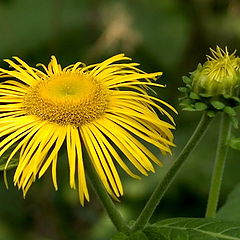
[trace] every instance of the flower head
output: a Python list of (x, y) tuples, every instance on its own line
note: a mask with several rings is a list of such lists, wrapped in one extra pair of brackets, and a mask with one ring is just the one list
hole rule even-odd
[(14, 148), (8, 158), (5, 168), (10, 164), (15, 154), (19, 153), (19, 160), (14, 177), (14, 183), (26, 194), (29, 188), (34, 181), (44, 175), (47, 169), (51, 168), (54, 188), (58, 189), (56, 172), (60, 148), (66, 148), (69, 166), (69, 179), (71, 188), (78, 187), (80, 202), (84, 205), (84, 199), (90, 200), (85, 176), (83, 150), (85, 148), (98, 175), (109, 194), (114, 197), (120, 197), (123, 193), (123, 187), (115, 165), (117, 162), (131, 177), (140, 178), (137, 174), (132, 171), (119, 153), (122, 152), (141, 174), (147, 175), (147, 171), (155, 171), (152, 162), (162, 165), (158, 159), (140, 140), (150, 143), (159, 148), (162, 153), (171, 153), (170, 146), (174, 145), (171, 130), (175, 127), (167, 122), (159, 119), (156, 110), (165, 115), (173, 122), (171, 115), (161, 106), (155, 103), (157, 102), (174, 111), (173, 107), (161, 100), (147, 94), (147, 86), (164, 86), (151, 81), (162, 74), (161, 72), (153, 73), (146, 73), (138, 69), (136, 63), (122, 63), (117, 61), (130, 60), (121, 53), (100, 63), (87, 66), (80, 61), (63, 69), (54, 56), (47, 67), (41, 64), (44, 71), (31, 67), (18, 57), (14, 57), (15, 61), (5, 60), (13, 69), (12, 70), (0, 69), (0, 76), (8, 79), (0, 84), (0, 135), (2, 140), (0, 144), (0, 157), (12, 146)]
[(183, 76), (183, 81), (186, 85), (184, 87), (180, 87), (179, 91), (183, 92), (186, 95), (180, 99), (180, 103), (184, 108), (182, 109), (189, 111), (207, 111), (208, 115), (211, 117), (215, 116), (217, 112), (224, 112), (228, 114), (232, 121), (234, 127), (238, 127), (238, 123), (236, 111), (233, 109), (240, 104), (239, 92), (240, 82), (240, 58), (235, 56), (236, 50), (231, 54), (228, 53), (227, 47), (223, 50), (219, 47), (217, 47), (216, 50), (210, 49), (213, 56), (207, 56), (207, 61), (203, 65), (199, 64), (196, 70), (190, 74), (190, 77)]
[(203, 93), (209, 96), (216, 96), (221, 94), (223, 95), (227, 94), (232, 96), (238, 94), (238, 88), (240, 84), (240, 76), (239, 72), (240, 64), (240, 59), (235, 56), (236, 51), (229, 55), (227, 48), (226, 46), (225, 51), (219, 47), (217, 47), (216, 50), (210, 49), (213, 56), (207, 56), (207, 61), (202, 65), (204, 66), (199, 65), (198, 69), (195, 71), (192, 84), (193, 84), (193, 90), (197, 93)]

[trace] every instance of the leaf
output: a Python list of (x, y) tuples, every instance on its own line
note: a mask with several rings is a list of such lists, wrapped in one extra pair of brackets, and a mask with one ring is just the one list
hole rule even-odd
[(230, 97), (238, 103), (240, 103), (240, 98), (236, 97)]
[(236, 150), (240, 150), (240, 138), (239, 138), (234, 137), (230, 139), (228, 144), (231, 148)]
[(187, 93), (188, 91), (189, 90), (185, 87), (179, 87), (178, 90), (183, 93)]
[(114, 236), (110, 239), (112, 240), (126, 240), (127, 238), (128, 237), (124, 234), (120, 232), (118, 233)]
[(211, 101), (211, 104), (215, 109), (220, 110), (224, 108), (225, 106), (225, 104), (219, 101)]
[(234, 128), (237, 129), (239, 124), (238, 121), (237, 117), (233, 117), (235, 116), (231, 117), (231, 122)]
[(203, 111), (207, 109), (208, 108), (207, 104), (201, 102), (197, 102), (196, 104), (195, 102), (195, 106), (196, 110)]
[(189, 84), (192, 82), (192, 79), (186, 76), (183, 76), (182, 79), (184, 83)]
[(235, 110), (232, 108), (228, 106), (226, 106), (223, 110), (224, 112), (228, 114), (228, 115), (232, 117), (237, 115)]
[(198, 111), (196, 109), (191, 106), (186, 106), (188, 107), (184, 107), (183, 110), (188, 111)]
[(191, 105), (192, 104), (192, 100), (188, 98), (184, 98), (186, 97), (183, 98), (178, 100), (180, 101), (180, 105)]
[[(142, 48), (153, 58), (162, 66), (170, 70), (179, 63), (184, 55), (186, 47), (188, 46), (188, 40), (189, 36), (190, 26), (188, 19), (181, 9), (181, 4), (176, 1), (164, 1), (154, 0), (150, 2), (143, 0), (135, 1), (124, 1), (129, 10), (131, 15), (133, 19), (137, 19), (135, 27), (138, 32), (143, 40), (142, 42), (143, 44)], [(177, 35), (177, 42), (175, 40)]]
[(225, 204), (220, 209), (217, 214), (217, 218), (218, 218), (231, 221), (240, 221), (240, 185), (239, 183), (229, 195), (227, 199)]
[(208, 110), (210, 111), (207, 111), (208, 116), (211, 117), (215, 117), (216, 113), (214, 111)]
[(123, 233), (119, 233), (112, 238), (111, 240), (152, 240), (150, 239), (149, 239), (143, 231), (138, 231), (136, 232), (135, 232), (129, 236), (127, 236), (124, 234)]
[(189, 96), (191, 99), (200, 99), (200, 97), (198, 96), (199, 95), (194, 92), (191, 92)]
[(160, 221), (154, 224), (145, 228), (144, 231), (148, 239), (155, 240), (240, 240), (240, 221), (239, 223), (217, 219), (197, 218), (175, 218), (171, 219)]

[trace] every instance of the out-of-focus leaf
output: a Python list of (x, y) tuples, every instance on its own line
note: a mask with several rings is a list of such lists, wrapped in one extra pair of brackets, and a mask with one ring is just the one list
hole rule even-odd
[(223, 109), (225, 106), (225, 104), (219, 101), (211, 101), (212, 106), (216, 109), (219, 110)]
[(229, 146), (233, 149), (238, 150), (240, 150), (240, 138), (231, 138), (229, 142)]
[(42, 0), (40, 4), (35, 1), (29, 0), (15, 0), (10, 4), (6, 4), (0, 3), (0, 30), (1, 28), (0, 40), (1, 44), (0, 49), (0, 56), (13, 55), (17, 55), (36, 48), (43, 45), (56, 44), (55, 35), (61, 33), (61, 31), (70, 31), (73, 29), (79, 28), (84, 22), (86, 11), (86, 1), (59, 1), (61, 2), (54, 1)]
[(217, 214), (217, 217), (221, 219), (232, 221), (240, 221), (240, 185), (239, 183), (229, 195), (226, 202), (220, 209)]
[(167, 68), (173, 67), (180, 62), (180, 60), (184, 53), (186, 47), (187, 47), (190, 28), (189, 22), (186, 15), (185, 15), (181, 6), (177, 1), (171, 0), (152, 0), (151, 2), (142, 0), (136, 1), (126, 1), (130, 11), (134, 19), (133, 19), (136, 29), (141, 33), (143, 46), (147, 52), (159, 62), (163, 66)]
[(200, 97), (198, 96), (199, 95), (194, 92), (191, 92), (189, 96), (191, 99), (200, 99)]
[(111, 238), (111, 240), (126, 240), (127, 238), (128, 237), (124, 234), (120, 232), (121, 233), (117, 233), (116, 235)]
[(231, 117), (237, 116), (236, 115), (236, 111), (232, 108), (228, 106), (227, 106), (222, 110), (229, 115)]
[(195, 105), (196, 110), (202, 111), (207, 109), (208, 107), (205, 103), (199, 102), (198, 101)]

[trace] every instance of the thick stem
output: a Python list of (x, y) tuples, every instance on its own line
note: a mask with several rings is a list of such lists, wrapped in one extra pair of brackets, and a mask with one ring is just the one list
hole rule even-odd
[(204, 134), (211, 121), (211, 117), (208, 117), (207, 113), (203, 113), (202, 117), (198, 125), (193, 134), (177, 158), (164, 177), (162, 181), (158, 184), (144, 208), (138, 218), (136, 222), (131, 231), (135, 231), (143, 228), (147, 224), (151, 217), (154, 212), (154, 211), (177, 174), (185, 162), (190, 153), (192, 152), (195, 147), (199, 142), (201, 138)]
[(85, 165), (87, 174), (91, 183), (93, 188), (98, 196), (102, 204), (109, 216), (112, 222), (115, 226), (118, 231), (120, 232), (127, 233), (129, 232), (129, 228), (118, 211), (116, 207), (107, 192), (97, 174), (95, 169), (90, 161), (88, 157), (86, 157)]
[(222, 113), (220, 127), (218, 143), (214, 168), (212, 176), (210, 188), (208, 201), (206, 213), (206, 217), (215, 217), (218, 204), (221, 186), (224, 170), (227, 153), (228, 149), (227, 142), (230, 136), (231, 130), (231, 121), (228, 115), (224, 113)]

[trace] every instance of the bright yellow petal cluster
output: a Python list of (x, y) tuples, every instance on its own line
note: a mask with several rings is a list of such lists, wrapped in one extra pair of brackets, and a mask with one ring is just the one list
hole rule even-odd
[(87, 66), (81, 62), (62, 68), (53, 56), (48, 66), (41, 65), (44, 71), (31, 67), (17, 57), (13, 60), (4, 60), (11, 66), (12, 70), (0, 69), (0, 76), (6, 80), (0, 84), (0, 135), (1, 139), (0, 146), (0, 157), (11, 147), (14, 151), (9, 155), (6, 168), (15, 154), (19, 154), (19, 162), (14, 175), (14, 183), (26, 194), (29, 188), (34, 181), (44, 175), (47, 169), (51, 168), (54, 187), (57, 189), (57, 170), (58, 156), (60, 149), (65, 148), (67, 153), (69, 166), (69, 179), (71, 188), (78, 187), (80, 202), (84, 205), (84, 199), (89, 200), (89, 195), (85, 176), (83, 150), (85, 148), (96, 171), (109, 194), (114, 197), (120, 197), (123, 193), (123, 187), (115, 165), (117, 164), (131, 176), (135, 178), (140, 178), (137, 174), (132, 172), (125, 160), (124, 154), (129, 161), (140, 173), (147, 175), (147, 171), (155, 171), (152, 162), (162, 165), (158, 159), (140, 140), (150, 143), (158, 148), (163, 153), (171, 153), (170, 146), (174, 145), (171, 130), (175, 126), (159, 119), (156, 110), (168, 117), (174, 125), (173, 117), (162, 107), (166, 107), (176, 112), (174, 108), (165, 102), (147, 94), (147, 86), (164, 86), (151, 81), (162, 74), (161, 72), (153, 73), (146, 73), (138, 69), (136, 63), (123, 63), (118, 61), (131, 59), (120, 54), (97, 64)]

